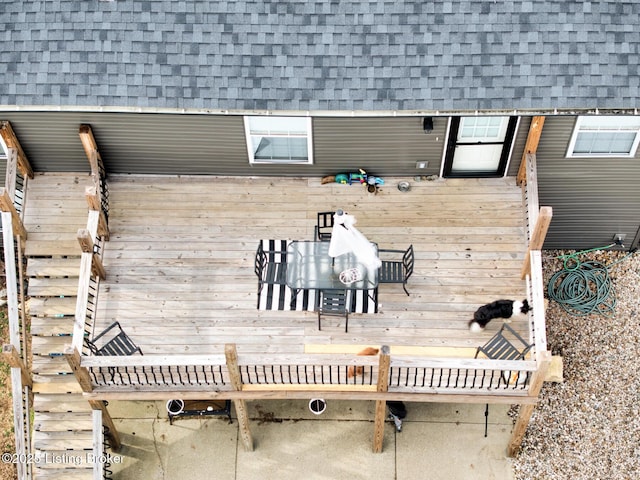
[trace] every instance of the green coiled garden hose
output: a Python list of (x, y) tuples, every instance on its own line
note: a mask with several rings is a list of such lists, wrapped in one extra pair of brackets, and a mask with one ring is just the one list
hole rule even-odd
[(582, 262), (577, 258), (580, 254), (612, 247), (613, 244), (606, 247), (595, 248), (557, 257), (563, 259), (563, 269), (555, 273), (550, 279), (547, 285), (548, 297), (561, 305), (568, 314), (579, 316), (584, 316), (594, 313), (609, 317), (613, 316), (616, 304), (615, 292), (611, 282), (607, 266), (595, 261)]

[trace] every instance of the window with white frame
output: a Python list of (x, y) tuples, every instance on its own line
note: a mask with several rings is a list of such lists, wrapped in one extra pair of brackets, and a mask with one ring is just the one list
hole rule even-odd
[(580, 116), (577, 120), (567, 153), (567, 157), (634, 157), (640, 140), (640, 116)]
[(312, 128), (311, 117), (246, 116), (244, 120), (249, 159), (251, 164), (312, 164)]

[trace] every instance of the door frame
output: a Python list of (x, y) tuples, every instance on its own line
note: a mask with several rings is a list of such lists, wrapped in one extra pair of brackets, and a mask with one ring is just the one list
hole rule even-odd
[[(466, 143), (457, 141), (458, 133), (462, 116), (450, 117), (450, 122), (448, 130), (447, 144), (445, 150), (442, 175), (443, 178), (499, 178), (505, 176), (513, 144), (518, 123), (519, 117), (515, 116), (508, 116), (508, 122), (504, 141), (499, 142)], [(494, 172), (476, 171), (452, 172), (455, 150), (457, 145), (497, 145), (502, 143), (503, 147), (497, 170)]]

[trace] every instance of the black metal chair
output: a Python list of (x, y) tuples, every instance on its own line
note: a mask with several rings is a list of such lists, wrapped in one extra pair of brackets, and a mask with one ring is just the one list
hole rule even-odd
[[(406, 294), (409, 295), (406, 285), (407, 281), (412, 274), (414, 269), (414, 252), (413, 247), (411, 244), (407, 250), (380, 249), (379, 253), (381, 257), (382, 263), (379, 273), (379, 283), (401, 283)], [(401, 259), (385, 260), (383, 257), (385, 253), (399, 254), (403, 254)]]
[[(274, 251), (265, 251), (263, 245), (263, 241), (260, 241), (256, 252), (254, 263), (254, 271), (258, 278), (258, 309), (260, 306), (260, 295), (263, 289), (264, 285), (286, 285), (287, 270), (286, 253), (282, 255), (280, 250)], [(269, 257), (273, 257), (274, 261), (269, 261)], [(280, 253), (280, 255), (275, 255), (275, 253)], [(282, 260), (277, 262), (277, 259)]]
[[(122, 329), (120, 324), (116, 321), (91, 340), (85, 338), (85, 343), (93, 355), (102, 356), (127, 356), (135, 354), (136, 352), (142, 355), (142, 351)], [(117, 328), (118, 332), (114, 336), (101, 345), (101, 339), (106, 338), (108, 334)]]
[[(512, 328), (508, 324), (504, 323), (498, 332), (486, 343), (482, 346), (477, 347), (475, 358), (477, 358), (481, 353), (489, 359), (504, 360), (524, 360), (533, 346), (529, 344)], [(486, 404), (485, 413), (485, 437), (487, 437), (489, 404)], [(506, 372), (502, 372), (502, 379), (507, 386), (510, 379)]]
[(330, 241), (331, 239), (332, 230), (334, 225), (334, 219), (335, 211), (329, 211), (325, 212), (318, 212), (317, 217), (317, 223), (315, 227), (315, 233), (314, 235), (315, 241)]
[[(475, 358), (481, 353), (490, 359), (511, 360), (523, 360), (532, 347), (512, 328), (508, 324), (504, 323), (498, 332), (484, 345), (477, 348)], [(519, 347), (513, 344), (512, 339), (519, 343)]]
[(348, 321), (349, 311), (347, 303), (348, 293), (344, 288), (339, 290), (322, 290), (318, 293), (320, 295), (317, 313), (318, 313), (318, 329), (321, 330), (321, 315), (345, 316), (345, 332), (348, 332)]

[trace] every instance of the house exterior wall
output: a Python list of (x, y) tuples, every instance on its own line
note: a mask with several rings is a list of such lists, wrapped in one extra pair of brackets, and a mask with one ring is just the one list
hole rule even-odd
[[(393, 175), (429, 175), (439, 173), (448, 118), (434, 118), (434, 130), (429, 134), (424, 134), (421, 117), (331, 118), (316, 117), (313, 122), (314, 165), (249, 165), (242, 116), (114, 113), (38, 112), (12, 112), (2, 114), (2, 118), (10, 121), (35, 171), (86, 171), (89, 167), (77, 133), (80, 123), (90, 123), (108, 173), (157, 174), (269, 175), (280, 176), (321, 176), (364, 169), (378, 176)], [(428, 161), (428, 169), (416, 170), (416, 161)]]
[(540, 204), (553, 207), (553, 217), (544, 246), (548, 249), (564, 248), (569, 249), (583, 249), (609, 245), (615, 233), (626, 233), (625, 247), (630, 247), (640, 225), (640, 149), (634, 158), (564, 158), (577, 117), (546, 117), (537, 153), (537, 164)]
[[(76, 112), (4, 112), (1, 119), (10, 121), (35, 171), (88, 171), (89, 167), (77, 133), (80, 124), (90, 123), (108, 173), (154, 174), (264, 175), (285, 176), (322, 176), (362, 169), (379, 176), (439, 175), (446, 139), (448, 117), (433, 117), (433, 132), (426, 134), (422, 128), (422, 117), (314, 117), (313, 122), (314, 165), (249, 165), (242, 116)], [(516, 175), (531, 118), (522, 117), (514, 145), (507, 175)], [(426, 169), (416, 169), (417, 161), (429, 163)]]

